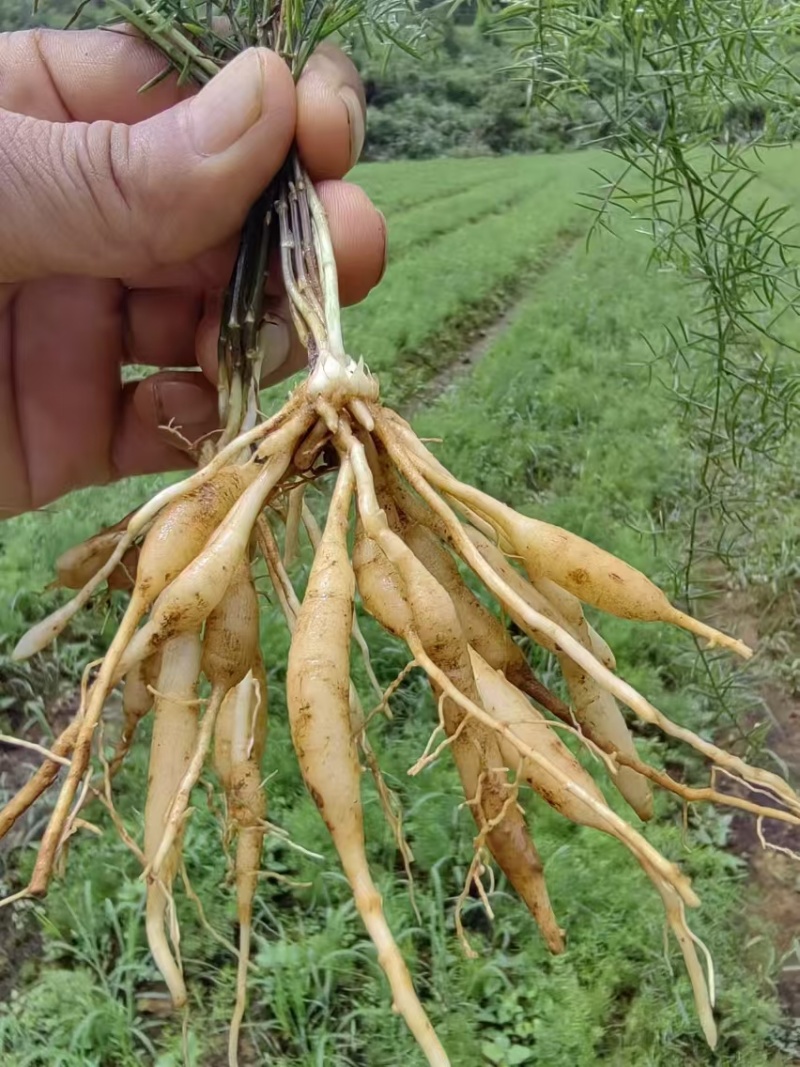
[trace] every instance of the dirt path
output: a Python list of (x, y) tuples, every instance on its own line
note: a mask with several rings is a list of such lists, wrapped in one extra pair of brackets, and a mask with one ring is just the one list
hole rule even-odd
[[(762, 847), (756, 823), (747, 813), (737, 812), (731, 822), (731, 850), (746, 860), (749, 868), (749, 882), (746, 905), (755, 938), (766, 919), (773, 927), (770, 933), (771, 944), (762, 957), (769, 967), (772, 951), (782, 963), (777, 978), (777, 992), (784, 1017), (775, 1040), (783, 1053), (792, 1057), (792, 1063), (800, 1064), (800, 867), (797, 859), (785, 853)], [(800, 699), (778, 680), (773, 665), (766, 659), (756, 688), (761, 705), (751, 715), (752, 725), (766, 717), (771, 724), (764, 745), (783, 765), (781, 770), (795, 788), (800, 787)], [(769, 635), (771, 613), (762, 613), (753, 592), (729, 592), (719, 603), (721, 621), (756, 649)], [(800, 830), (784, 823), (765, 822), (764, 835), (771, 845), (800, 854)]]
[[(440, 395), (457, 387), (489, 352), (493, 345), (513, 322), (534, 294), (538, 283), (553, 267), (554, 263), (567, 257), (578, 244), (585, 240), (585, 228), (561, 230), (539, 256), (487, 297), (460, 312), (457, 321), (447, 322), (417, 350), (400, 354), (399, 370), (408, 365), (411, 387), (406, 394), (400, 387), (396, 407), (405, 418), (410, 418), (420, 410), (434, 402)], [(418, 379), (420, 367), (428, 367), (431, 374), (421, 385)]]
[(526, 291), (524, 296), (515, 300), (490, 326), (474, 329), (471, 341), (456, 360), (441, 369), (406, 407), (406, 414), (412, 415), (438, 399), (444, 394), (457, 388), (461, 381), (471, 374), (475, 367), (489, 352), (494, 344), (513, 323), (520, 314), (527, 302), (531, 291)]

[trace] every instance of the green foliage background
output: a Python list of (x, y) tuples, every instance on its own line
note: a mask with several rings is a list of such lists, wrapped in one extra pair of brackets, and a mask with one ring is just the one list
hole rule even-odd
[[(0, 29), (9, 31), (41, 26), (56, 28), (62, 28), (72, 16), (77, 6), (74, 0), (42, 0), (39, 11), (34, 12), (32, 0), (0, 0)], [(101, 2), (88, 6), (82, 17), (85, 25), (98, 24), (108, 17)]]
[[(538, 0), (534, 3), (502, 4), (467, 0), (449, 11), (424, 3), (419, 5), (432, 22), (430, 41), (416, 57), (395, 49), (388, 62), (386, 49), (361, 35), (352, 35), (346, 42), (362, 74), (367, 92), (369, 115), (363, 160), (418, 159), (532, 152), (551, 152), (593, 144), (614, 144), (625, 121), (616, 113), (630, 77), (619, 60), (624, 43), (613, 34), (615, 6), (598, 3), (576, 4), (570, 0)], [(726, 86), (725, 104), (712, 114), (683, 107), (683, 121), (698, 126), (712, 122), (715, 136), (726, 139), (759, 135), (768, 119), (763, 104), (746, 84)], [(567, 79), (554, 65), (549, 78), (537, 84), (532, 107), (528, 106), (536, 66), (524, 48), (527, 40), (533, 48), (538, 28), (551, 55), (555, 42), (570, 44), (558, 21), (573, 10), (583, 10), (596, 39), (573, 44), (574, 68)], [(75, 11), (75, 0), (43, 0), (35, 15), (28, 0), (0, 0), (0, 28), (17, 29), (36, 25), (63, 27)], [(664, 122), (666, 103), (654, 93), (648, 104), (645, 122), (649, 136)], [(82, 12), (80, 25), (99, 24), (107, 18), (101, 3), (92, 3)], [(778, 124), (784, 136), (794, 136), (795, 122), (790, 113), (782, 112)], [(631, 99), (630, 118), (637, 115), (634, 95)], [(621, 12), (628, 0), (617, 0)]]
[[(589, 112), (579, 101), (567, 112), (530, 112), (526, 107), (526, 88), (521, 82), (511, 80), (503, 70), (513, 62), (512, 48), (487, 34), (475, 12), (464, 11), (461, 23), (447, 22), (438, 45), (417, 58), (397, 50), (387, 64), (385, 50), (358, 37), (347, 44), (364, 78), (368, 102), (368, 132), (363, 156), (364, 160), (421, 159), (446, 155), (469, 156), (557, 150), (577, 145), (590, 138), (584, 127)], [(75, 11), (75, 0), (43, 0), (35, 16), (25, 0), (0, 0), (0, 29), (19, 29), (37, 25), (62, 28)], [(100, 4), (90, 4), (81, 16), (81, 25), (99, 24), (107, 19)]]

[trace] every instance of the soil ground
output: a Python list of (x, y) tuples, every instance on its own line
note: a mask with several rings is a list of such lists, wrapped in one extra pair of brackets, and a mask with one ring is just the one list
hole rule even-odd
[[(749, 870), (747, 901), (748, 916), (756, 938), (762, 921), (769, 923), (769, 951), (779, 962), (777, 985), (783, 1016), (778, 1041), (783, 1051), (793, 1057), (793, 1062), (800, 1064), (800, 888), (800, 829), (782, 822), (765, 820), (761, 830), (770, 847), (766, 848), (759, 836), (758, 822), (744, 812), (737, 812), (732, 820), (730, 849), (747, 862)], [(800, 784), (800, 699), (775, 676), (774, 667), (767, 661), (761, 668), (757, 691), (760, 707), (755, 707), (748, 724), (754, 726), (766, 717), (770, 725), (765, 741), (765, 749), (771, 753), (785, 776), (796, 789)], [(764, 612), (752, 591), (737, 591), (726, 594), (718, 603), (719, 623), (732, 629), (752, 647), (758, 649), (775, 627), (769, 624), (774, 612)]]

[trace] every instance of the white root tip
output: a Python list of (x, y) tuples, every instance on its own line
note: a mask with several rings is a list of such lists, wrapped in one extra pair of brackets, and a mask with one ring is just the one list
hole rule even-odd
[(188, 998), (181, 968), (169, 948), (165, 928), (165, 923), (168, 901), (166, 891), (158, 883), (152, 883), (148, 885), (146, 911), (146, 935), (153, 958), (168, 988), (173, 1006), (177, 1010), (182, 1009), (187, 1004)]
[(12, 659), (17, 662), (23, 661), (42, 651), (61, 634), (75, 613), (79, 610), (79, 606), (74, 606), (72, 600), (35, 625), (22, 636), (12, 652)]
[[(361, 399), (355, 399), (350, 403), (350, 408), (357, 421), (370, 433), (374, 432), (375, 425), (374, 420), (365, 402)], [(360, 361), (360, 366), (363, 362), (364, 361)]]
[(711, 648), (717, 647), (726, 649), (746, 660), (753, 658), (754, 651), (744, 642), (726, 634), (675, 608), (668, 621), (706, 640)]
[(237, 976), (236, 1000), (229, 1033), (228, 1053), (229, 1067), (238, 1067), (239, 1063), (238, 1049), (240, 1040), (241, 1026), (245, 1013), (247, 1001), (247, 973), (250, 959), (251, 925), (249, 920), (240, 924), (239, 957)]

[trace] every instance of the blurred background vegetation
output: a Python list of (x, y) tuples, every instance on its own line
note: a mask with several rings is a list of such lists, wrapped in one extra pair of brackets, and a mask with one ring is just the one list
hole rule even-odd
[[(455, 10), (442, 13), (441, 5), (431, 2), (418, 5), (437, 28), (430, 47), (416, 57), (395, 49), (388, 63), (384, 49), (359, 34), (347, 43), (364, 79), (369, 110), (364, 160), (423, 159), (444, 156), (460, 157), (529, 152), (552, 152), (606, 141), (613, 133), (612, 102), (618, 87), (609, 73), (608, 55), (597, 55), (584, 73), (586, 85), (581, 92), (562, 92), (555, 107), (528, 108), (529, 72), (515, 63), (516, 36), (499, 33), (484, 5), (475, 0), (464, 0)], [(28, 0), (0, 0), (0, 29), (20, 29), (37, 25), (63, 27), (75, 11), (76, 0), (43, 0), (35, 15)], [(741, 100), (732, 96), (726, 112), (719, 116), (719, 137), (740, 135), (762, 128), (765, 118), (762, 107), (750, 105), (743, 94)], [(99, 24), (109, 18), (101, 3), (92, 3), (81, 14), (81, 25)]]

